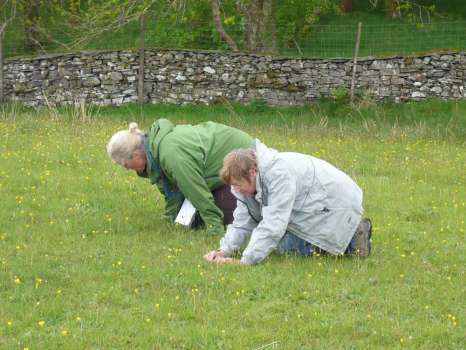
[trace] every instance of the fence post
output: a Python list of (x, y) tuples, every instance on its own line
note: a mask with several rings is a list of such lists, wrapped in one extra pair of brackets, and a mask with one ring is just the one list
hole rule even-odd
[(4, 99), (4, 81), (3, 70), (4, 66), (3, 61), (3, 43), (4, 31), (2, 27), (0, 30), (0, 103), (3, 103)]
[(361, 30), (362, 24), (360, 21), (358, 24), (358, 29), (355, 48), (353, 63), (352, 77), (351, 81), (350, 98), (350, 103), (353, 104), (354, 102), (354, 93), (356, 74), (357, 62), (360, 43)]
[(144, 14), (141, 14), (140, 19), (140, 29), (139, 52), (139, 61), (138, 84), (138, 102), (143, 105), (144, 99), (144, 79), (145, 61), (145, 57), (144, 37), (145, 31), (144, 18)]

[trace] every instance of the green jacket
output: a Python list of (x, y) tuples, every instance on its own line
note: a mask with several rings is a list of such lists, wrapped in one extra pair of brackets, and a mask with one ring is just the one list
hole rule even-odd
[(213, 122), (207, 122), (196, 125), (180, 125), (176, 126), (167, 119), (159, 119), (152, 126), (147, 135), (146, 154), (148, 159), (146, 170), (152, 184), (156, 185), (165, 198), (166, 202), (166, 215), (173, 222), (186, 196), (197, 209), (209, 232), (215, 234), (224, 234), (223, 212), (215, 205), (212, 191), (223, 185), (219, 175), (225, 155), (236, 148), (248, 148), (252, 146), (253, 140), (249, 135), (237, 129)]

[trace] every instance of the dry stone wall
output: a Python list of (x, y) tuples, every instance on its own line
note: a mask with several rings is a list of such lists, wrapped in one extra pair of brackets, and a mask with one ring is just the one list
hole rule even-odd
[[(256, 100), (263, 100), (272, 105), (300, 105), (310, 103), (324, 97), (332, 97), (335, 92), (348, 90), (351, 83), (352, 61), (347, 59), (296, 59), (254, 55), (196, 51), (150, 49), (145, 51), (144, 96), (146, 102), (183, 104), (188, 103), (211, 104), (227, 100), (242, 103), (246, 103)], [(109, 52), (84, 52), (6, 61), (4, 69), (6, 99), (20, 101), (31, 106), (47, 103), (62, 105), (84, 102), (100, 105), (117, 105), (137, 101), (139, 59), (137, 52), (127, 51)], [(451, 99), (466, 98), (466, 52), (456, 53), (434, 54), (420, 57), (399, 57), (383, 59), (366, 58), (358, 62), (356, 78), (356, 92), (378, 99), (385, 99), (397, 101), (416, 100), (432, 97)]]

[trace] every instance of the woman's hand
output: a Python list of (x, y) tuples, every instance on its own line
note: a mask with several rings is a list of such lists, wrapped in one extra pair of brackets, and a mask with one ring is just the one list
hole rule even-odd
[(241, 262), (239, 259), (235, 259), (230, 257), (217, 257), (216, 259), (211, 262), (218, 264), (241, 264)]
[(210, 252), (205, 255), (204, 254), (204, 259), (209, 262), (219, 264), (241, 264), (240, 260), (228, 257), (227, 257), (225, 252), (219, 249), (220, 250), (215, 250)]
[(203, 257), (206, 261), (211, 262), (215, 262), (216, 259), (223, 258), (225, 257), (225, 252), (219, 249), (218, 250), (214, 250), (208, 253)]

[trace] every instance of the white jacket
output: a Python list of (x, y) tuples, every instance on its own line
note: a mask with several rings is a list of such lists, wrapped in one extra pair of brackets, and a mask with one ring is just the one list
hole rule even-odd
[(237, 199), (237, 207), (234, 213), (234, 219), (220, 243), (220, 249), (229, 254), (239, 249), (249, 237), (249, 243), (243, 253), (241, 261), (248, 264), (254, 264), (263, 260), (278, 244), (287, 231), (328, 252), (336, 255), (344, 252), (353, 236), (362, 216), (362, 191), (350, 177), (330, 164), (317, 158), (300, 153), (284, 152), (280, 153), (256, 140), (257, 174), (255, 195), (245, 195), (232, 190)]

